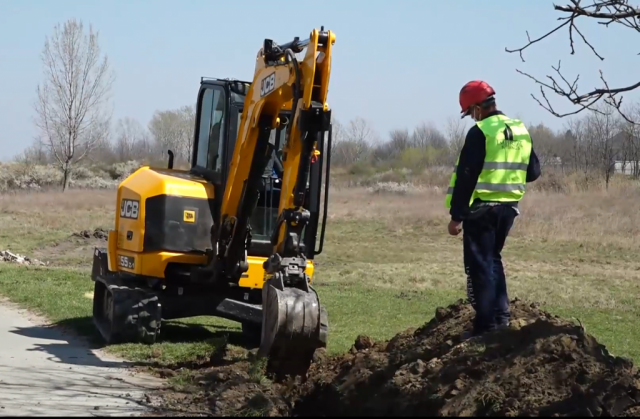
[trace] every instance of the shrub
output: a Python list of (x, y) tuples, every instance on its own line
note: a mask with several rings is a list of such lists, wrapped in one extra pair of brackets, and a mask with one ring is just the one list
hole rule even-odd
[(370, 175), (374, 172), (374, 168), (370, 165), (366, 163), (362, 162), (362, 163), (358, 162), (360, 163), (355, 163), (349, 167), (348, 173), (351, 175), (357, 175), (355, 176), (364, 175)]
[[(13, 162), (0, 165), (0, 192), (4, 192), (16, 190), (34, 190), (49, 189), (61, 187), (63, 176), (62, 171), (55, 165), (35, 165)], [(129, 161), (108, 166), (100, 165), (79, 165), (72, 168), (69, 188), (90, 189), (115, 189), (122, 180), (139, 168), (141, 164), (136, 161)]]
[(115, 180), (109, 180), (99, 177), (93, 177), (89, 179), (76, 180), (72, 180), (69, 185), (70, 188), (87, 189), (115, 189), (119, 186), (119, 182)]
[(38, 189), (55, 185), (60, 185), (62, 180), (62, 173), (53, 166), (33, 166), (20, 163), (11, 163), (0, 166), (0, 191), (34, 189)]
[(368, 187), (367, 190), (372, 193), (381, 194), (385, 193), (392, 194), (405, 195), (411, 192), (417, 192), (424, 189), (411, 183), (387, 182), (376, 182), (376, 183)]
[(126, 162), (122, 162), (116, 163), (109, 168), (109, 172), (113, 180), (123, 180), (134, 172), (142, 166), (141, 162), (135, 161), (128, 161)]
[(72, 180), (83, 180), (90, 179), (95, 177), (95, 173), (89, 168), (85, 166), (78, 166), (72, 169)]

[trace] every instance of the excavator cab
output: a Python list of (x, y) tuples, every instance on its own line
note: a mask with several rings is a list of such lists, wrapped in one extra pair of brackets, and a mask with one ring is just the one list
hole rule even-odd
[[(249, 82), (230, 79), (222, 79), (202, 77), (200, 90), (198, 96), (192, 159), (191, 173), (204, 178), (215, 187), (215, 197), (221, 197), (225, 188), (229, 172), (229, 168), (240, 127), (240, 121), (244, 106), (246, 92), (250, 86)], [(283, 109), (279, 116), (283, 123), (280, 127), (272, 129), (269, 136), (269, 142), (272, 146), (272, 151), (263, 173), (258, 200), (249, 222), (251, 230), (251, 246), (247, 255), (258, 257), (268, 257), (274, 251), (270, 239), (277, 222), (284, 168), (282, 159), (284, 145), (287, 139), (287, 126), (291, 113), (290, 109)], [(309, 249), (306, 255), (311, 262), (321, 251), (324, 240), (324, 230), (318, 235), (318, 228), (324, 224), (319, 217), (328, 202), (321, 193), (323, 181), (328, 181), (329, 166), (325, 162), (325, 156), (322, 152), (312, 165), (307, 181), (307, 189), (305, 207), (310, 209), (312, 222), (308, 224), (303, 233), (303, 240)], [(330, 152), (325, 143), (328, 138), (322, 138), (319, 147)], [(216, 208), (219, 212), (220, 200), (214, 197)]]

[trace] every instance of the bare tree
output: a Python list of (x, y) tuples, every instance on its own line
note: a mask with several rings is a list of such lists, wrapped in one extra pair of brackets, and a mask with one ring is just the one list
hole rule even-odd
[[(636, 124), (632, 124), (624, 121), (621, 124), (621, 144), (620, 157), (622, 160), (622, 169), (626, 174), (628, 166), (628, 171), (635, 179), (640, 178), (640, 125)], [(637, 103), (624, 112), (635, 120), (640, 120), (640, 107)]]
[(413, 130), (412, 138), (414, 147), (425, 149), (428, 147), (432, 147), (436, 149), (445, 149), (447, 145), (446, 139), (440, 131), (431, 123), (422, 122)]
[(453, 162), (454, 163), (458, 156), (464, 145), (468, 129), (464, 120), (458, 117), (450, 117), (446, 119), (445, 130), (445, 134), (449, 144), (449, 147)]
[(390, 132), (389, 144), (392, 149), (400, 152), (410, 147), (411, 145), (411, 140), (409, 132), (407, 129), (395, 129)]
[(156, 142), (162, 150), (172, 149), (174, 153), (178, 153), (178, 135), (177, 131), (178, 119), (174, 111), (155, 111), (151, 119), (148, 124), (148, 129)]
[(15, 159), (18, 162), (26, 166), (31, 167), (36, 165), (40, 165), (49, 163), (50, 157), (48, 150), (43, 143), (37, 141), (17, 155)]
[(370, 144), (375, 134), (369, 122), (362, 117), (356, 117), (345, 127), (337, 121), (333, 121), (333, 140), (332, 161), (336, 166), (347, 165), (360, 162), (366, 158), (370, 149)]
[(191, 161), (191, 156), (193, 136), (193, 132), (195, 121), (195, 106), (184, 106), (178, 109), (162, 111), (156, 111), (148, 125), (149, 130), (163, 154), (168, 149), (173, 149), (177, 159), (189, 162)]
[(150, 142), (149, 135), (141, 124), (136, 120), (130, 117), (126, 117), (118, 120), (116, 131), (116, 154), (120, 161), (128, 160), (145, 156), (150, 150)]
[(111, 164), (115, 163), (119, 161), (118, 154), (115, 146), (111, 141), (112, 134), (110, 131), (109, 135), (99, 141), (96, 142), (92, 148), (91, 153), (87, 155), (85, 164)]
[(542, 123), (530, 126), (528, 129), (533, 141), (535, 150), (542, 166), (547, 165), (552, 163), (559, 154), (557, 137), (554, 132)]
[(193, 133), (196, 117), (195, 105), (189, 106), (188, 105), (180, 108), (178, 111), (180, 119), (180, 137), (182, 144), (182, 148), (187, 157), (187, 161), (191, 162), (192, 151), (193, 147)]
[(344, 139), (345, 133), (345, 128), (343, 124), (337, 119), (333, 118), (331, 122), (332, 124), (332, 140), (334, 141), (338, 141), (338, 142)]
[(615, 117), (615, 109), (610, 106), (603, 106), (599, 104), (597, 108), (597, 112), (593, 112), (587, 116), (586, 120), (587, 128), (593, 148), (595, 165), (604, 176), (607, 188), (610, 180), (614, 172), (619, 148), (616, 142), (620, 132), (619, 130), (620, 126), (619, 120)]
[(380, 163), (394, 159), (400, 156), (403, 151), (411, 147), (411, 137), (407, 129), (394, 129), (389, 134), (389, 139), (380, 141), (371, 149), (371, 157), (374, 163)]
[(110, 71), (110, 66), (107, 56), (101, 57), (98, 35), (91, 26), (85, 35), (83, 23), (70, 18), (62, 27), (56, 24), (51, 38), (47, 37), (41, 56), (44, 67), (44, 82), (37, 87), (36, 115), (35, 122), (41, 133), (41, 141), (47, 143), (63, 174), (63, 192), (68, 186), (73, 165), (85, 158), (109, 133), (110, 113), (106, 108), (110, 91), (116, 75)]
[(566, 122), (566, 132), (563, 139), (564, 143), (567, 147), (567, 151), (564, 160), (565, 164), (570, 164), (573, 171), (583, 171), (585, 174), (588, 173), (588, 161), (586, 158), (587, 154), (585, 151), (585, 126), (584, 121), (578, 118), (573, 118)]
[[(548, 82), (543, 82), (532, 76), (517, 69), (517, 71), (531, 79), (540, 86), (540, 91), (544, 102), (532, 95), (539, 105), (555, 116), (562, 117), (579, 113), (587, 109), (598, 112), (594, 105), (601, 100), (616, 109), (618, 113), (630, 123), (640, 124), (640, 120), (634, 120), (628, 117), (621, 108), (622, 102), (622, 93), (634, 90), (640, 87), (640, 82), (633, 82), (627, 86), (621, 87), (611, 87), (606, 80), (602, 71), (600, 73), (601, 87), (582, 93), (578, 93), (578, 86), (579, 74), (571, 82), (561, 71), (560, 61), (556, 67), (552, 67), (557, 76), (547, 75)], [(553, 29), (538, 38), (532, 39), (527, 31), (528, 42), (522, 47), (515, 49), (504, 48), (507, 52), (512, 53), (518, 52), (524, 63), (523, 51), (532, 45), (542, 41), (561, 29), (565, 27), (568, 31), (571, 55), (575, 54), (574, 45), (574, 33), (582, 40), (601, 61), (605, 59), (586, 38), (575, 22), (579, 19), (591, 19), (606, 27), (612, 24), (618, 24), (629, 28), (636, 32), (640, 32), (640, 8), (629, 4), (629, 0), (595, 0), (589, 5), (582, 5), (582, 0), (570, 0), (571, 4), (563, 6), (554, 5), (555, 10), (564, 13), (558, 20), (563, 21)], [(568, 100), (579, 108), (575, 111), (562, 114), (555, 111), (545, 93), (545, 89)]]
[(573, 171), (577, 171), (578, 169), (576, 162), (574, 150), (576, 144), (575, 137), (572, 131), (565, 126), (565, 131), (556, 133), (557, 139), (557, 150), (560, 161), (558, 162), (563, 173), (567, 170)]
[(352, 141), (359, 142), (367, 142), (371, 141), (374, 134), (373, 130), (370, 123), (365, 118), (357, 117), (350, 121), (345, 133), (348, 139)]

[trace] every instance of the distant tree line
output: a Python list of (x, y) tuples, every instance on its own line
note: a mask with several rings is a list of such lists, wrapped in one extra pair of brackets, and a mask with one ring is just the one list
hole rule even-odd
[[(608, 182), (615, 170), (616, 161), (620, 162), (621, 169), (635, 178), (640, 178), (640, 125), (628, 122), (619, 114), (618, 109), (602, 103), (597, 108), (566, 121), (564, 129), (556, 132), (541, 123), (528, 125), (536, 152), (543, 166), (554, 167), (563, 172), (580, 172), (586, 175), (598, 174)], [(446, 123), (443, 132), (432, 124), (421, 124), (411, 132), (406, 129), (391, 130), (386, 139), (380, 140), (366, 120), (358, 118), (344, 125), (335, 122), (332, 164), (356, 169), (360, 166), (375, 166), (383, 168), (408, 168), (417, 170), (454, 164), (464, 143), (466, 134), (470, 126), (458, 118), (451, 117)], [(640, 106), (634, 104), (625, 113), (640, 118)]]
[[(190, 164), (195, 120), (195, 105), (187, 105), (174, 109), (157, 111), (146, 125), (130, 117), (113, 121), (110, 106), (110, 94), (115, 78), (106, 55), (101, 54), (97, 34), (91, 27), (86, 33), (81, 22), (72, 19), (55, 27), (52, 37), (47, 38), (42, 52), (43, 80), (36, 90), (35, 120), (39, 135), (34, 143), (16, 159), (33, 164), (54, 164), (63, 174), (63, 189), (67, 186), (75, 166), (84, 162), (116, 163), (135, 160), (150, 163), (166, 163), (166, 150), (174, 150), (177, 164)], [(400, 168), (418, 171), (434, 167), (452, 166), (456, 160), (472, 121), (455, 117), (448, 118), (441, 129), (432, 123), (422, 123), (413, 129), (395, 129), (383, 136), (376, 132), (370, 122), (358, 117), (345, 123), (334, 119), (332, 164), (356, 172), (365, 168), (386, 170)], [(614, 172), (616, 161), (621, 161), (623, 168), (635, 178), (640, 178), (640, 126), (623, 117), (615, 106), (604, 103), (566, 121), (564, 129), (556, 132), (541, 123), (528, 125), (536, 151), (543, 165), (556, 168), (563, 172), (596, 173), (608, 182)], [(640, 118), (640, 106), (627, 106), (625, 114)]]

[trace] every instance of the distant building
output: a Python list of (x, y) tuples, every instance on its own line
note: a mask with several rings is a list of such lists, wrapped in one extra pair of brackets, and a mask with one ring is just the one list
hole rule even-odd
[(558, 156), (552, 156), (554, 157), (549, 157), (544, 160), (544, 162), (540, 162), (545, 166), (561, 166), (562, 164), (562, 159)]
[(617, 160), (614, 165), (614, 172), (618, 174), (633, 175), (637, 175), (640, 171), (640, 161), (627, 161)]

